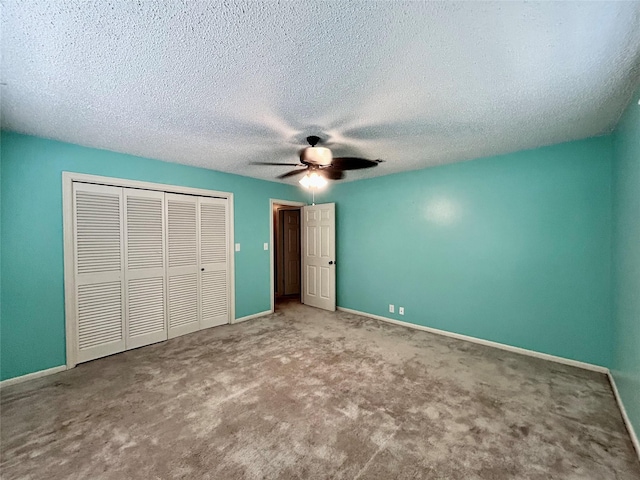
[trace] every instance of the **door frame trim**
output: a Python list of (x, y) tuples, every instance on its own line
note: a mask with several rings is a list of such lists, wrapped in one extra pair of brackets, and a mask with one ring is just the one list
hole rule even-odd
[(73, 368), (78, 364), (77, 345), (77, 321), (75, 317), (74, 235), (73, 228), (73, 183), (78, 182), (126, 188), (133, 188), (199, 196), (223, 198), (228, 200), (229, 230), (228, 247), (229, 257), (229, 322), (234, 324), (235, 316), (235, 266), (234, 235), (234, 196), (233, 192), (228, 192), (126, 179), (63, 171), (62, 180), (63, 247), (64, 271), (66, 368)]
[[(274, 222), (273, 218), (275, 205), (298, 207), (302, 208), (308, 204), (303, 202), (276, 199), (270, 198), (269, 209), (269, 217), (270, 233), (269, 237), (270, 243), (270, 312), (275, 313), (275, 302), (274, 300), (275, 292), (274, 269), (275, 255)], [(301, 289), (303, 279), (301, 274)]]

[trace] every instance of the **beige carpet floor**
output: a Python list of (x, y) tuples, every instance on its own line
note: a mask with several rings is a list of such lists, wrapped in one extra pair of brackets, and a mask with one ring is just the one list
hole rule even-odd
[(549, 479), (575, 480), (598, 479), (639, 480), (640, 466), (605, 375), (396, 326), (342, 312), (328, 313), (291, 302), (269, 316), (232, 326), (215, 328), (87, 363), (56, 375), (5, 388), (1, 393), (1, 478), (6, 479), (366, 479)]

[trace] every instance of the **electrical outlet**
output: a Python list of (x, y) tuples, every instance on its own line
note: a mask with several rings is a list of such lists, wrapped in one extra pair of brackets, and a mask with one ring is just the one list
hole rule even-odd
[(398, 310), (399, 315), (404, 315), (404, 307), (399, 307), (399, 312)]
[(389, 311), (390, 313), (394, 313), (395, 312), (395, 308), (393, 304), (389, 304)]

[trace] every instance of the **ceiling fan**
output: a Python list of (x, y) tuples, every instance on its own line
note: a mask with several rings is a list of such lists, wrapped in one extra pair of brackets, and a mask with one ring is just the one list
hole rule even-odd
[(321, 140), (318, 136), (312, 135), (305, 138), (310, 146), (303, 148), (300, 152), (300, 163), (260, 162), (254, 162), (254, 164), (303, 167), (305, 168), (296, 168), (278, 176), (277, 178), (282, 179), (304, 173), (307, 173), (301, 182), (304, 186), (318, 186), (312, 184), (306, 185), (304, 179), (322, 177), (325, 184), (327, 180), (339, 180), (345, 177), (344, 171), (375, 167), (384, 160), (372, 160), (356, 157), (333, 157), (330, 149), (326, 147), (316, 146)]

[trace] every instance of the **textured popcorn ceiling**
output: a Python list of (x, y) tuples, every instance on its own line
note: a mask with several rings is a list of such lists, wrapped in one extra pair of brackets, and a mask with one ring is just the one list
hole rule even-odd
[(334, 155), (385, 159), (386, 163), (367, 171), (348, 173), (346, 181), (535, 147), (611, 132), (638, 82), (640, 71), (640, 2), (478, 3), (312, 1), (271, 3), (237, 0), (222, 2), (134, 1), (2, 1), (2, 128), (68, 142), (272, 180), (288, 168), (250, 165), (252, 161), (295, 161), (305, 136), (313, 133), (329, 139)]

